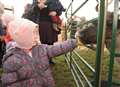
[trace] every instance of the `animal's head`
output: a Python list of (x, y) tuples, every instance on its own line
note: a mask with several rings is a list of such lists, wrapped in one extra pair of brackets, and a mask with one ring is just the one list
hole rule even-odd
[[(82, 29), (81, 29), (78, 31), (79, 33), (80, 38), (79, 36), (80, 41), (85, 45), (88, 44), (96, 44), (97, 40), (97, 33), (98, 25), (97, 27), (98, 23), (98, 19), (94, 19), (96, 20), (89, 21), (88, 23), (85, 23), (85, 25), (83, 25)], [(112, 35), (112, 27), (113, 17), (113, 13), (108, 12), (107, 18), (106, 29), (105, 41), (106, 45), (110, 44), (111, 39)], [(119, 31), (120, 32), (120, 20), (118, 20), (118, 28), (117, 34), (116, 35), (120, 34), (119, 32), (118, 34)], [(107, 47), (109, 47), (108, 45)]]
[(78, 32), (80, 37), (79, 36), (80, 41), (84, 44), (92, 44), (96, 43), (96, 37), (97, 33), (96, 35), (97, 30), (97, 26), (96, 26), (92, 24), (91, 23), (88, 27), (88, 25), (84, 27), (84, 28), (79, 30)]

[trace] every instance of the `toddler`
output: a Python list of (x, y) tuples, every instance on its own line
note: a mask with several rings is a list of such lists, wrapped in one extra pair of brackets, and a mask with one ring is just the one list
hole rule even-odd
[[(15, 19), (8, 24), (7, 29), (8, 30), (7, 34), (9, 34), (12, 39), (12, 43), (14, 43), (8, 47), (10, 48), (5, 49), (7, 50), (2, 62), (3, 62), (3, 69), (4, 73), (3, 73), (1, 78), (3, 87), (55, 87), (54, 81), (52, 76), (51, 71), (49, 64), (49, 59), (68, 52), (73, 50), (76, 46), (76, 40), (74, 39), (68, 40), (62, 43), (54, 44), (56, 45), (51, 45), (41, 44), (39, 40), (38, 25), (26, 19)], [(9, 42), (6, 44), (9, 45)]]

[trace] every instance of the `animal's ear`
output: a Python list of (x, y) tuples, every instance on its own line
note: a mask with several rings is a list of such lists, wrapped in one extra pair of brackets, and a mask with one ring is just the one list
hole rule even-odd
[(96, 12), (98, 12), (99, 8), (99, 4), (97, 4), (95, 8)]

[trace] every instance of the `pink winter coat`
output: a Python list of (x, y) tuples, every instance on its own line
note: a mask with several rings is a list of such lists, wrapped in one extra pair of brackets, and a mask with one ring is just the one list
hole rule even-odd
[(52, 76), (50, 67), (49, 66), (49, 58), (53, 58), (54, 57), (65, 53), (69, 51), (72, 51), (76, 46), (76, 40), (72, 39), (73, 40), (68, 40), (62, 43), (54, 45), (47, 45), (43, 44), (35, 46), (32, 49), (32, 57), (30, 56), (25, 52), (22, 49), (11, 46), (8, 46), (9, 48), (7, 52), (4, 57), (3, 62), (3, 68), (4, 72), (1, 78), (3, 86), (4, 87), (55, 87), (54, 81)]

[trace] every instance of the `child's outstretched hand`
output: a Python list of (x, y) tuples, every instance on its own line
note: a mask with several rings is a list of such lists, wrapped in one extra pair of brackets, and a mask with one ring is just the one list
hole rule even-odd
[(81, 43), (81, 38), (80, 40), (81, 36), (80, 29), (78, 29), (75, 34), (75, 38), (77, 41), (77, 43), (78, 47), (84, 44)]
[(77, 30), (75, 34), (75, 38), (78, 39), (76, 38), (80, 38), (80, 30)]

